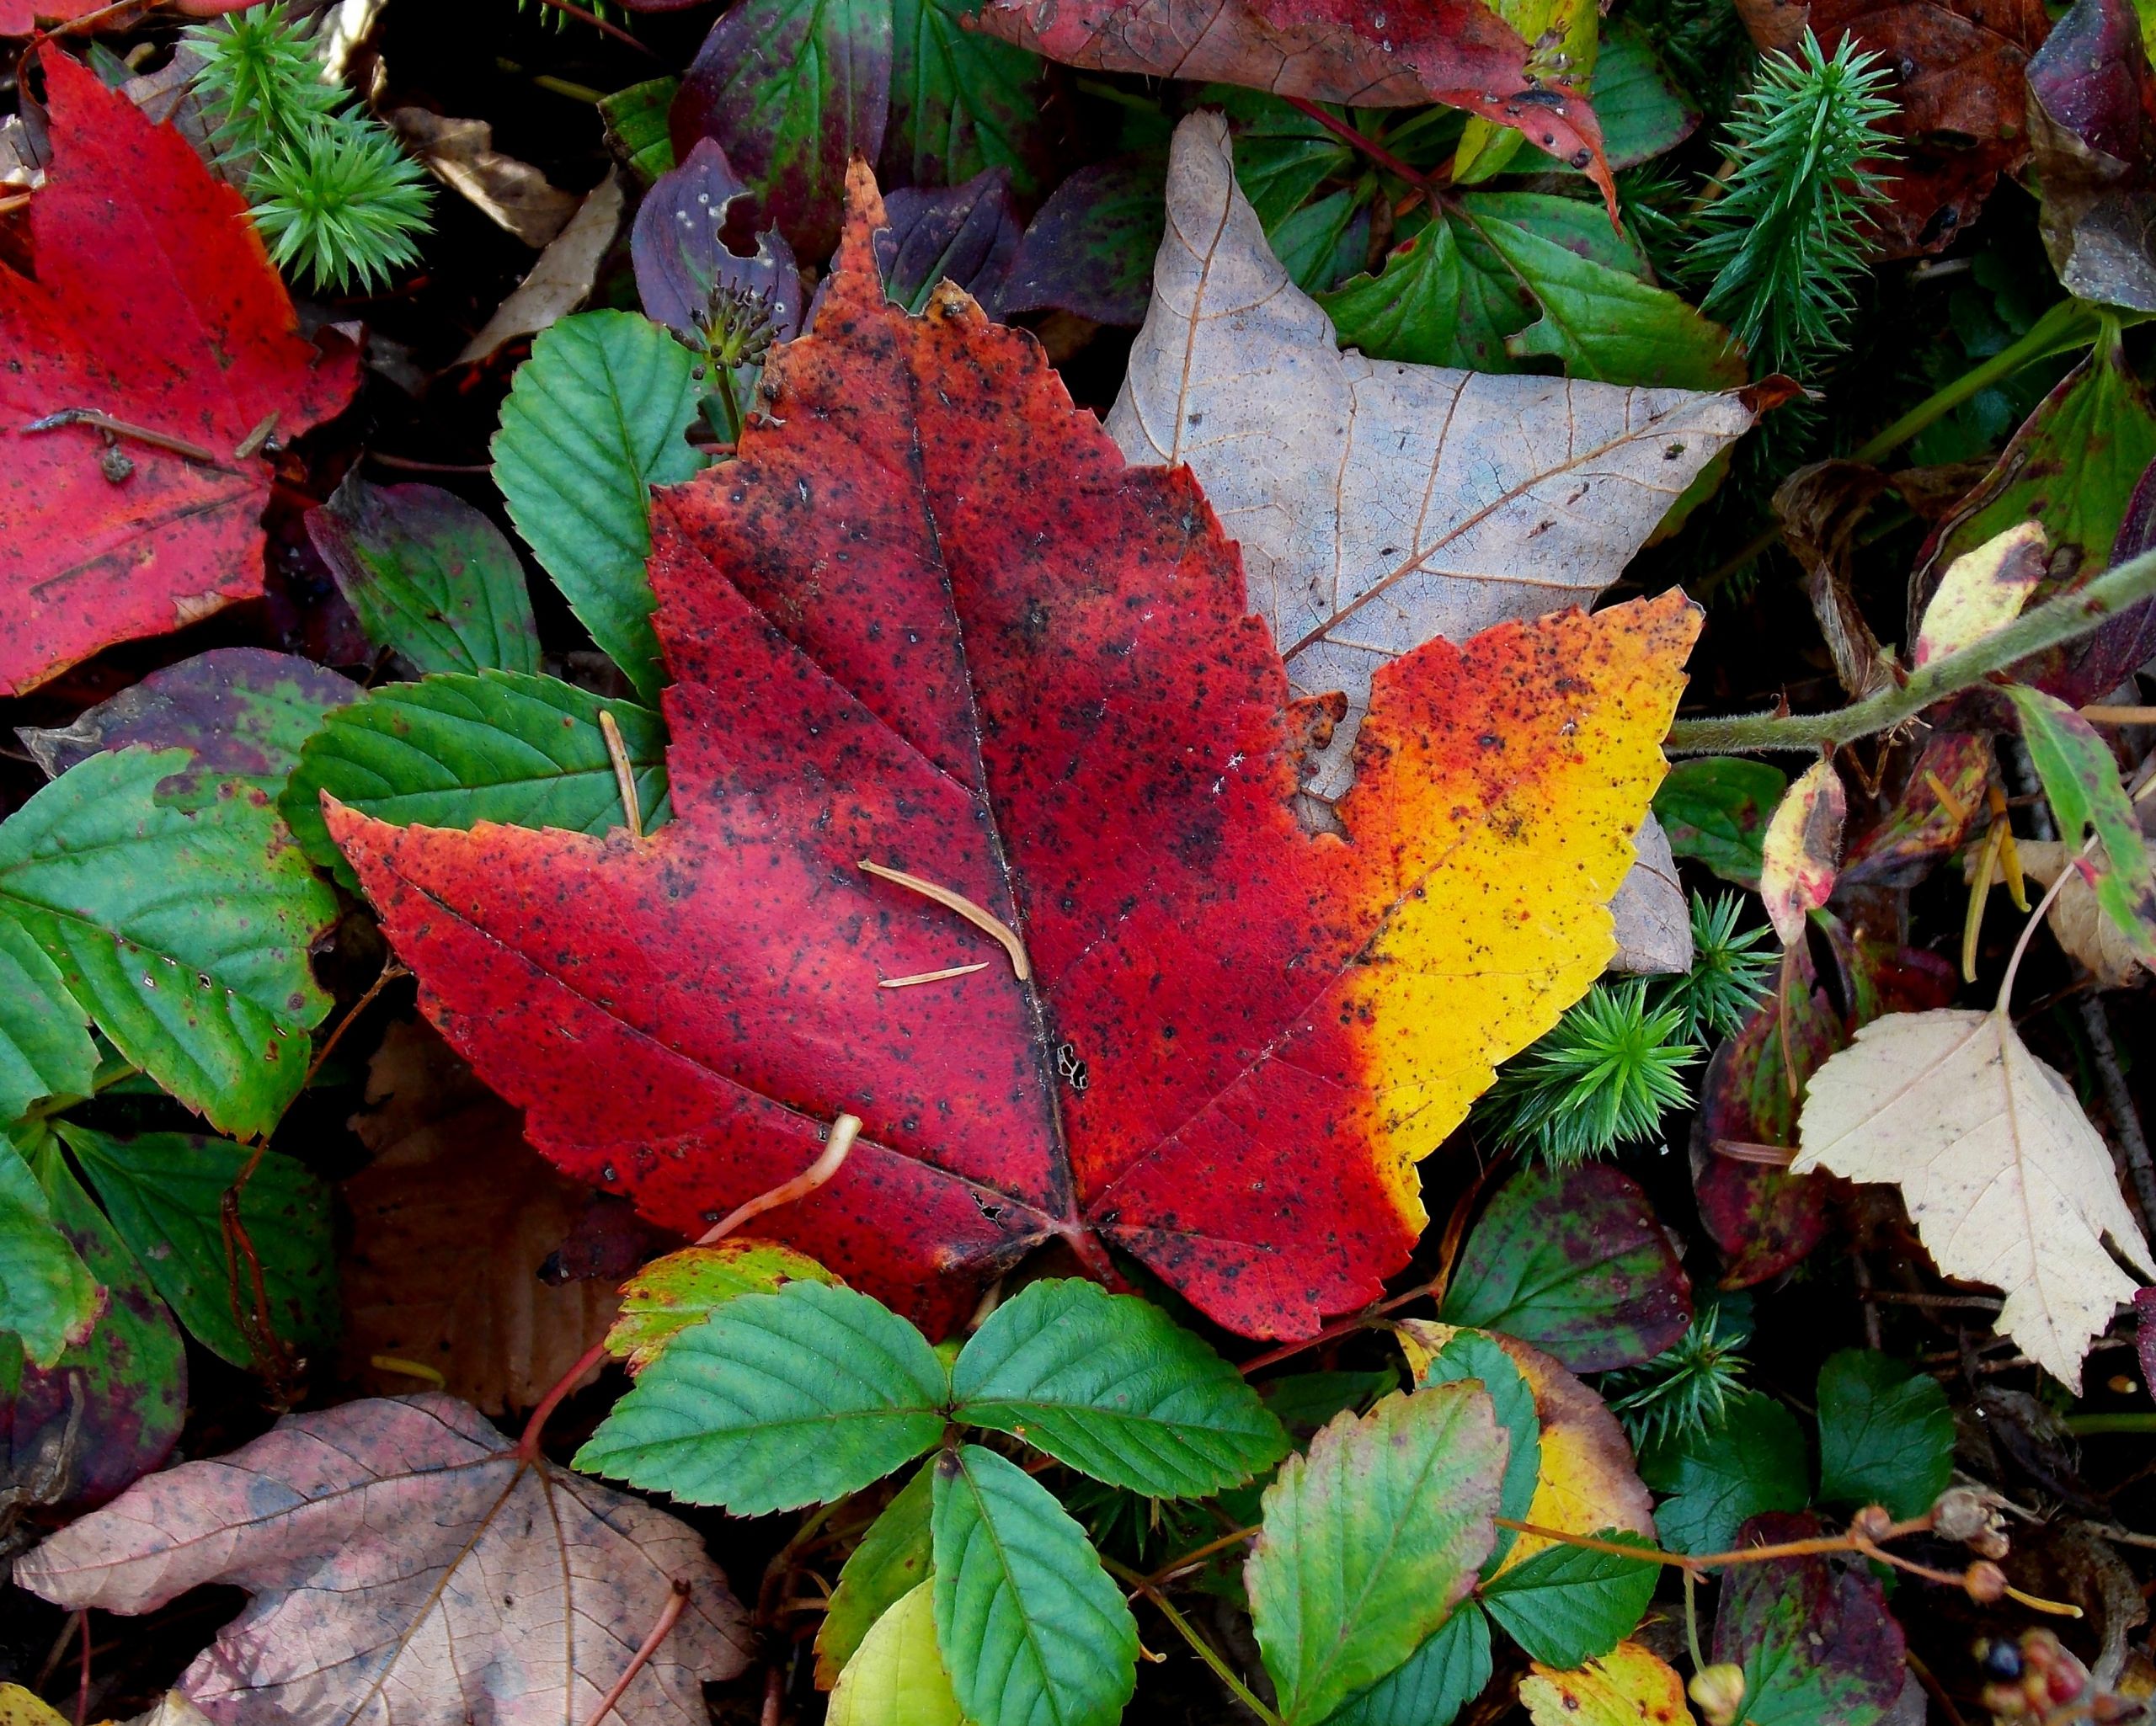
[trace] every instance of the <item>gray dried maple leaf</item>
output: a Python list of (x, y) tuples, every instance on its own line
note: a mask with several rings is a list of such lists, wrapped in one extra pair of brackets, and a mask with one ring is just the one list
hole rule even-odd
[(179, 1688), (222, 1726), (573, 1726), (588, 1718), (667, 1605), (677, 1580), (692, 1590), (678, 1623), (617, 1705), (622, 1726), (707, 1726), (700, 1683), (735, 1676), (747, 1664), (748, 1639), (740, 1611), (695, 1532), (660, 1510), (544, 1462), (524, 1462), (503, 1436), (467, 1404), (432, 1395), (355, 1402), (291, 1418), (227, 1457), (188, 1463), (138, 1482), (110, 1505), (61, 1531), (16, 1566), (16, 1580), (52, 1603), (131, 1614), (152, 1611), (189, 1589), (215, 1582), (246, 1588), (255, 1598), (182, 1675)]
[[(1742, 393), (1641, 388), (1374, 360), (1338, 347), (1327, 314), (1289, 279), (1235, 178), (1227, 125), (1219, 114), (1197, 113), (1182, 122), (1171, 146), (1166, 235), (1155, 266), (1153, 301), (1107, 427), (1131, 462), (1189, 465), (1227, 530), (1241, 542), (1253, 605), (1270, 624), (1298, 697), (1344, 691), (1347, 710), (1327, 744), (1306, 757), (1305, 788), (1330, 802), (1352, 782), (1353, 747), (1376, 669), (1435, 635), (1460, 641), (1495, 624), (1593, 601), (1619, 575), (1677, 497), (1755, 418)], [(1643, 857), (1614, 909), (1636, 919), (1625, 957), (1658, 930), (1677, 943), (1676, 969), (1687, 962), (1689, 929), (1666, 843), (1651, 823), (1641, 836)]]

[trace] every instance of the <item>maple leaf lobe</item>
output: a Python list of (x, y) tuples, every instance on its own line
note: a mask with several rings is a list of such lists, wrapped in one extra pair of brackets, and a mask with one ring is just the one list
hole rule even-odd
[[(234, 190), (213, 177), (174, 127), (152, 124), (131, 101), (56, 49), (41, 53), (55, 160), (29, 210), (36, 280), (0, 266), (0, 695), (20, 693), (117, 641), (168, 632), (263, 589), (263, 536), (258, 521), (270, 493), (269, 461), (232, 453), (271, 415), (286, 439), (339, 412), (358, 386), (357, 353), (348, 347), (328, 357), (299, 333), (296, 312)], [(213, 452), (215, 467), (139, 439), (122, 443), (133, 470), (117, 482), (101, 467), (105, 434), (80, 424), (27, 432), (29, 423), (77, 409), (92, 409)]]
[[(885, 301), (870, 249), (881, 209), (864, 169), (815, 333), (776, 351), (766, 376), (770, 415), (744, 433), (736, 461), (659, 493), (652, 562), (676, 821), (644, 841), (502, 828), (394, 828), (328, 805), (329, 824), (421, 984), (423, 1007), (491, 1084), (525, 1110), (532, 1141), (570, 1173), (632, 1195), (648, 1217), (685, 1233), (806, 1166), (841, 1109), (867, 1127), (838, 1177), (770, 1219), (770, 1233), (935, 1324), (957, 1317), (972, 1282), (1059, 1238), (1102, 1273), (1110, 1245), (1141, 1260), (1220, 1321), (1256, 1334), (1302, 1334), (1375, 1293), (1424, 1221), (1412, 1165), (1455, 1125), (1498, 1061), (1551, 1024), (1609, 956), (1608, 911), (1652, 786), (1697, 615), (1680, 594), (1588, 617), (1566, 613), (1407, 653), (1381, 676), (1341, 839), (1298, 823), (1286, 675), (1264, 621), (1249, 612), (1239, 559), (1187, 469), (1130, 468), (1094, 418), (1075, 408), (1035, 343), (946, 288), (918, 318)], [(1034, 976), (1023, 984), (987, 933), (857, 863), (862, 858), (939, 883), (1021, 933)], [(985, 969), (931, 985), (887, 990), (881, 982), (980, 961)]]

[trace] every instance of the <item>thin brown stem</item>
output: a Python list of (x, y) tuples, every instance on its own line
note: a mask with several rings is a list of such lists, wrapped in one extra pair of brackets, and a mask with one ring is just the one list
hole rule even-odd
[(327, 1059), (350, 1026), (392, 983), (411, 974), (392, 954), (387, 959), (376, 978), (339, 1020), (313, 1057), (302, 1085), (303, 1089), (312, 1084)]
[(1033, 970), (1020, 935), (978, 903), (950, 888), (904, 871), (861, 858), (857, 866), (865, 872), (914, 892), (949, 908), (996, 940), (1006, 951), (1018, 981), (1030, 981)]
[(1161, 1585), (1176, 1575), (1218, 1553), (1254, 1537), (1261, 1530), (1261, 1525), (1251, 1525), (1233, 1530), (1188, 1552), (1150, 1574), (1145, 1580), (1155, 1587)]
[(1266, 1726), (1281, 1726), (1280, 1716), (1255, 1695), (1222, 1657), (1149, 1579), (1102, 1554), (1102, 1564), (1113, 1574), (1149, 1600), (1229, 1691)]
[(40, 433), (73, 425), (85, 425), (173, 453), (209, 466), (222, 468), (224, 465), (216, 453), (200, 445), (123, 420), (98, 410), (85, 408), (69, 408), (55, 412), (21, 426), (24, 433)]
[(657, 52), (628, 32), (569, 0), (545, 0), (545, 3), (621, 42), (655, 61), (660, 58)]
[(688, 1603), (691, 1590), (690, 1583), (676, 1578), (672, 1583), (668, 1601), (648, 1635), (632, 1656), (623, 1671), (586, 1720), (584, 1726), (600, 1726), (624, 1696), (638, 1673), (647, 1665), (679, 1621)]
[(642, 812), (633, 770), (620, 727), (611, 711), (602, 706), (599, 710), (598, 724), (613, 771), (627, 830), (632, 840), (641, 840), (644, 835)]

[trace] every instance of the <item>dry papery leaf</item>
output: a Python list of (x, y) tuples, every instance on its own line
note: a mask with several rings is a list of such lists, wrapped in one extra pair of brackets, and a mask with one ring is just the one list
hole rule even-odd
[(581, 305), (592, 290), (600, 264), (619, 230), (626, 206), (626, 191), (619, 173), (612, 171), (584, 199), (573, 217), (541, 254), (531, 272), (502, 303), (457, 357), (460, 364), (480, 360), (514, 338), (541, 333)]
[(2099, 903), (2094, 889), (2073, 863), (2080, 849), (2056, 840), (2016, 839), (2015, 844), (2023, 873), (2042, 887), (2050, 887), (2063, 871), (2071, 871), (2071, 877), (2061, 887), (2047, 915), (2047, 921), (2063, 950), (2091, 972), (2100, 988), (2120, 988), (2134, 980), (2141, 964), (2126, 934)]
[(237, 1452), (147, 1477), (17, 1564), (16, 1580), (61, 1606), (139, 1615), (211, 1582), (246, 1588), (255, 1598), (182, 1675), (180, 1688), (223, 1726), (573, 1726), (589, 1717), (685, 1581), (691, 1589), (681, 1617), (618, 1704), (623, 1726), (707, 1726), (701, 1686), (744, 1670), (750, 1643), (740, 1610), (692, 1529), (652, 1506), (545, 1462), (523, 1460), (501, 1434), (465, 1404), (434, 1395), (361, 1401), (288, 1419)]
[(585, 1207), (589, 1190), (558, 1172), (525, 1143), (520, 1112), (488, 1090), (428, 1025), (414, 1020), (392, 1025), (370, 1066), (366, 1099), (370, 1107), (350, 1123), (376, 1160), (341, 1185), (354, 1232), (342, 1268), (346, 1372), (371, 1391), (409, 1391), (430, 1382), (490, 1413), (530, 1407), (608, 1329), (620, 1302), (611, 1283), (575, 1281), (556, 1287), (540, 1280), (539, 1271)]
[[(1327, 315), (1287, 276), (1235, 178), (1226, 122), (1216, 113), (1185, 119), (1174, 138), (1167, 190), (1168, 225), (1154, 272), (1154, 298), (1107, 427), (1130, 461), (1190, 466), (1228, 532), (1241, 542), (1252, 604), (1269, 623), (1299, 698), (1345, 691), (1344, 716), (1305, 757), (1305, 789), (1330, 802), (1348, 790), (1374, 672), (1433, 636), (1459, 642), (1496, 623), (1591, 603), (1620, 573), (1678, 494), (1754, 418), (1739, 394), (1639, 388), (1377, 361), (1339, 349)], [(1665, 843), (1646, 839), (1641, 855), (1662, 868), (1628, 876), (1614, 913), (1629, 938), (1618, 963), (1638, 970), (1682, 969), (1689, 961), (1689, 923)]]
[(2088, 1121), (2066, 1079), (2027, 1050), (2004, 1011), (1948, 1009), (1885, 1016), (1868, 1026), (1812, 1077), (1800, 1122), (1801, 1151), (1791, 1168), (1800, 1174), (1822, 1168), (1854, 1180), (1897, 1184), (1925, 1247), (1944, 1276), (1997, 1286), (2006, 1297), (1997, 1325), (2033, 1360), (2079, 1393), (2084, 1356), (2137, 1287), (2106, 1251), (2105, 1241), (2144, 1273), (2156, 1276), (2147, 1245), (2120, 1192), (2109, 1149)]
[(483, 120), (441, 115), (413, 106), (391, 109), (384, 117), (402, 140), (439, 179), (462, 194), (507, 232), (534, 249), (546, 246), (563, 230), (582, 202), (574, 194), (553, 187), (538, 168), (492, 148), (492, 125)]

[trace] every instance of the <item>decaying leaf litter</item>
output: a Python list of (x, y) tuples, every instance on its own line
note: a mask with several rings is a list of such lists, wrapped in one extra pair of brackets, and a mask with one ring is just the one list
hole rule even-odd
[(0, 1292), (9, 1558), (0, 1702), (32, 1719), (1106, 1722), (2120, 1721), (2156, 1688), (2146, 1637), (2151, 1164), (2139, 1102), (2156, 916), (2148, 839), (2156, 424), (2143, 387), (2156, 83), (2131, 8), (1550, 3), (923, 0), (424, 8), (0, 5), (13, 96), (0, 141), (0, 670), (19, 751), (0, 770)]

